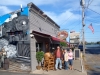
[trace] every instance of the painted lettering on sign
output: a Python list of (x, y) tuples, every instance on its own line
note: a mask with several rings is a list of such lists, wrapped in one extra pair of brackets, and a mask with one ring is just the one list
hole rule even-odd
[(59, 31), (57, 36), (58, 38), (63, 40), (67, 38), (68, 36), (68, 32), (64, 31), (60, 31), (60, 33)]

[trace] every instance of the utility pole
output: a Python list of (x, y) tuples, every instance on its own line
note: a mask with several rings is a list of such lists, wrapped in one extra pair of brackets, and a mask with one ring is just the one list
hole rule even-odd
[(85, 14), (84, 16), (85, 5), (85, 1), (83, 0), (81, 0), (80, 4), (82, 7), (82, 32), (83, 38), (82, 36), (83, 42), (83, 53), (85, 57), (85, 44), (84, 31), (84, 26), (85, 28), (84, 20)]

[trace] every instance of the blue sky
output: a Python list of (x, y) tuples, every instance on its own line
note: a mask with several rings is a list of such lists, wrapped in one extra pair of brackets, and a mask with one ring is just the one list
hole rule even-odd
[[(43, 11), (61, 27), (61, 29), (64, 29), (69, 32), (72, 31), (80, 32), (81, 34), (82, 25), (81, 20), (82, 22), (81, 18), (82, 20), (81, 16), (82, 18), (81, 13), (82, 9), (80, 5), (80, 0), (0, 0), (0, 16), (7, 13), (12, 12), (12, 11), (20, 9), (20, 3), (21, 5), (22, 3), (23, 7), (28, 6), (26, 5), (30, 2), (32, 2), (37, 6)], [(85, 6), (89, 5), (87, 4), (90, 3), (89, 7), (90, 9), (85, 9), (85, 25), (86, 23), (85, 30), (85, 40), (89, 42), (93, 42), (100, 41), (100, 14), (99, 15), (100, 11), (100, 0), (85, 0)], [(91, 23), (92, 23), (94, 30), (94, 35), (88, 27)], [(95, 11), (96, 12), (91, 11), (90, 8), (91, 9)], [(82, 39), (82, 36), (81, 37)]]

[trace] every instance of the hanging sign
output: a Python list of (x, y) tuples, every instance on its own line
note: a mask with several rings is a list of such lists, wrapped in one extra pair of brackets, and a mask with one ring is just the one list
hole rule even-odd
[(60, 33), (59, 31), (57, 37), (62, 40), (65, 40), (68, 36), (68, 32), (64, 31), (60, 31)]

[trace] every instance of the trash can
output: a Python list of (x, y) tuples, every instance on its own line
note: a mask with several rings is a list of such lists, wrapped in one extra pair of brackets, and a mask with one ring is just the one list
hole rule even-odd
[(3, 66), (4, 70), (8, 70), (9, 68), (9, 60), (10, 59), (6, 58), (5, 57)]

